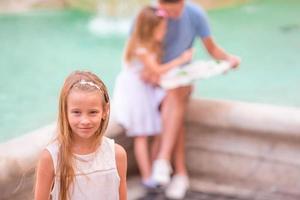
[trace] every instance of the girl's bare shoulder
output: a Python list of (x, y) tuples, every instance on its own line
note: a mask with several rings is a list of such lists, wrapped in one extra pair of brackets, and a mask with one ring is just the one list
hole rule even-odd
[(117, 144), (115, 144), (115, 151), (116, 159), (119, 160), (117, 159), (122, 159), (126, 158), (127, 155), (125, 150), (121, 145)]
[(51, 154), (50, 153), (47, 149), (45, 149), (41, 152), (39, 160), (39, 165), (38, 165), (42, 170), (46, 170), (49, 171), (54, 172), (54, 168)]

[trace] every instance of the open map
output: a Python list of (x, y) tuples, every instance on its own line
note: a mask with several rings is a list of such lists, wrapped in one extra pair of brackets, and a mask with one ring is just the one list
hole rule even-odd
[(214, 60), (207, 61), (199, 60), (183, 66), (181, 67), (176, 68), (170, 71), (161, 77), (160, 84), (162, 88), (167, 89), (171, 89), (192, 84), (195, 81), (201, 79), (206, 79), (211, 77), (214, 76), (225, 73), (227, 71), (231, 69), (230, 64), (226, 61), (212, 61)]

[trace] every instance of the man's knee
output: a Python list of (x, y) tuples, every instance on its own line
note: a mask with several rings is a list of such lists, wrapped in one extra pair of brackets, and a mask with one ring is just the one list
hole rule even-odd
[(177, 88), (167, 91), (167, 94), (163, 104), (165, 105), (162, 105), (172, 110), (172, 114), (173, 113), (177, 111), (182, 113), (187, 104), (190, 97), (191, 91), (191, 86), (187, 86), (183, 87)]
[(167, 94), (165, 100), (164, 99), (165, 104), (174, 105), (175, 103), (175, 105), (179, 103), (180, 103), (181, 99), (181, 97), (180, 90), (176, 89), (178, 90), (173, 89), (173, 90), (167, 92)]

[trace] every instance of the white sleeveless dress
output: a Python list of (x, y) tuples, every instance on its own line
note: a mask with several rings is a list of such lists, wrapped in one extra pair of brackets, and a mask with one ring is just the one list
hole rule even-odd
[[(103, 137), (102, 143), (99, 147), (94, 153), (85, 155), (80, 155), (74, 154), (76, 158), (75, 165), (75, 178), (73, 184), (71, 188), (71, 200), (93, 200), (97, 199), (110, 200), (119, 200), (119, 188), (120, 180), (117, 169), (116, 165), (115, 154), (115, 147), (114, 140), (110, 139), (106, 137)], [(57, 170), (58, 154), (59, 146), (58, 142), (54, 142), (45, 148), (50, 152), (53, 162), (54, 166), (55, 174), (57, 174)], [(52, 200), (58, 200), (59, 194), (59, 178), (55, 175), (54, 185), (51, 194)]]
[[(126, 134), (131, 137), (138, 136), (150, 136), (158, 134), (161, 132), (161, 114), (159, 110), (159, 106), (166, 93), (159, 86), (154, 86), (143, 81), (140, 77), (141, 71), (144, 67), (140, 60), (134, 58), (130, 63), (126, 64), (118, 75), (115, 84), (114, 92), (113, 97), (113, 108), (112, 115), (114, 119), (126, 129)], [(143, 49), (139, 49), (140, 51), (145, 50)]]

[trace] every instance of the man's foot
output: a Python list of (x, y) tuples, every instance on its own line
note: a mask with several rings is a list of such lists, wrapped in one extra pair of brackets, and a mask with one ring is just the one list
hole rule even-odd
[(172, 199), (184, 199), (184, 198), (189, 187), (189, 180), (187, 176), (183, 175), (174, 175), (172, 178), (171, 182), (168, 186), (165, 192), (166, 197)]
[(157, 159), (159, 160), (155, 160), (153, 164), (152, 175), (152, 179), (157, 183), (162, 186), (163, 186), (167, 185), (170, 181), (170, 176), (172, 172), (171, 166), (169, 162), (167, 160), (163, 159)]

